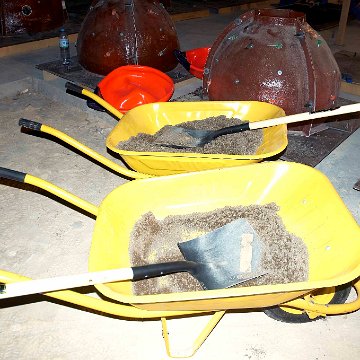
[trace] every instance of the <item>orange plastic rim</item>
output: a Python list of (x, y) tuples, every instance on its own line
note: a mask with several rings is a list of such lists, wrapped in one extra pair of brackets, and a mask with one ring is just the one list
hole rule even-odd
[(139, 105), (157, 102), (165, 102), (170, 99), (174, 91), (174, 85), (173, 81), (169, 76), (157, 69), (150, 67), (138, 65), (127, 65), (118, 68), (109, 73), (98, 85), (100, 96), (117, 109), (124, 113)]

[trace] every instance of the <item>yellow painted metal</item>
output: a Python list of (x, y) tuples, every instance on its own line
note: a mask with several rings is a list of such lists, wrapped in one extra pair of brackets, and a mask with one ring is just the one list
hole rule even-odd
[(24, 183), (30, 184), (36, 186), (49, 192), (70, 203), (80, 208), (93, 215), (97, 216), (98, 212), (98, 208), (94, 205), (66, 191), (56, 186), (51, 183), (37, 177), (33, 176), (27, 173), (24, 179)]
[(216, 311), (211, 317), (209, 321), (190, 347), (185, 348), (181, 350), (181, 353), (176, 353), (171, 350), (170, 338), (167, 325), (167, 321), (165, 317), (161, 317), (163, 335), (168, 356), (174, 358), (185, 358), (193, 356), (209, 335), (225, 314), (225, 311)]
[[(266, 162), (258, 164), (131, 181), (117, 188), (106, 197), (99, 208), (43, 180), (26, 174), (25, 182), (42, 188), (94, 215), (97, 216), (89, 260), (89, 271), (97, 271), (130, 266), (128, 247), (132, 230), (137, 220), (146, 212), (152, 211), (157, 218), (163, 218), (169, 215), (176, 215), (207, 211), (226, 206), (257, 204), (276, 202), (280, 207), (279, 214), (288, 230), (303, 239), (308, 248), (310, 267), (309, 280), (305, 282), (204, 291), (138, 296), (132, 295), (132, 285), (131, 281), (97, 285), (97, 289), (106, 296), (135, 308), (141, 313), (145, 310), (149, 317), (153, 316), (166, 317), (177, 314), (204, 312), (219, 310), (266, 307), (276, 305), (312, 311), (317, 311), (324, 314), (355, 310), (360, 305), (358, 300), (350, 304), (326, 306), (312, 303), (319, 295), (323, 303), (331, 300), (322, 298), (335, 286), (351, 282), (360, 276), (360, 228), (330, 182), (321, 172), (301, 164), (281, 162)], [(311, 293), (315, 294), (310, 302), (299, 298)], [(17, 281), (17, 275), (9, 276), (8, 281)]]
[(91, 91), (86, 89), (82, 89), (82, 94), (92, 99), (102, 106), (120, 120), (124, 115), (118, 110), (103, 99)]
[(360, 279), (357, 279), (353, 285), (357, 293), (357, 298), (353, 301), (348, 303), (342, 304), (333, 304), (327, 305), (314, 303), (305, 299), (296, 299), (287, 302), (281, 305), (299, 309), (303, 309), (307, 312), (312, 312), (317, 313), (321, 315), (332, 315), (343, 314), (352, 312), (357, 311), (360, 307)]
[(144, 174), (134, 171), (130, 170), (110, 160), (83, 144), (66, 134), (58, 130), (47, 125), (42, 124), (40, 130), (42, 132), (52, 135), (75, 148), (88, 156), (109, 168), (122, 175), (135, 179), (148, 178), (152, 176)]
[(83, 89), (82, 94), (94, 100), (105, 108), (121, 121), (116, 125), (107, 138), (106, 145), (111, 151), (118, 153), (132, 170), (127, 169), (115, 163), (62, 132), (47, 125), (41, 125), (41, 131), (48, 133), (60, 139), (99, 162), (122, 175), (137, 179), (146, 178), (152, 175), (165, 175), (204, 170), (238, 166), (258, 162), (278, 154), (287, 147), (287, 125), (278, 125), (263, 129), (263, 140), (256, 153), (252, 155), (204, 154), (179, 152), (175, 153), (165, 152), (144, 152), (126, 151), (118, 149), (118, 143), (138, 134), (143, 133), (153, 134), (166, 125), (173, 125), (188, 121), (192, 121), (225, 114), (228, 118), (235, 117), (250, 121), (258, 121), (285, 116), (284, 111), (275, 105), (263, 102), (253, 101), (233, 101), (223, 102), (219, 101), (189, 102), (168, 102), (147, 104), (133, 108), (124, 115), (100, 97), (87, 89)]
[[(305, 310), (304, 310), (309, 318), (310, 319), (312, 320), (317, 318), (321, 316), (325, 317), (327, 315), (323, 313), (318, 313), (313, 311)], [(312, 296), (313, 295), (309, 294), (305, 296), (304, 295), (303, 299), (308, 302), (312, 302)], [(329, 303), (325, 303), (321, 302), (318, 304), (327, 304)], [(320, 300), (323, 301), (324, 299)]]
[(128, 112), (115, 127), (107, 137), (106, 146), (111, 150), (119, 154), (126, 163), (133, 169), (142, 173), (154, 175), (165, 175), (210, 169), (239, 166), (260, 161), (277, 154), (287, 147), (287, 125), (279, 125), (264, 129), (264, 138), (262, 143), (255, 154), (251, 155), (205, 154), (179, 152), (175, 153), (165, 152), (147, 152), (127, 151), (118, 149), (118, 143), (140, 133), (154, 134), (165, 125), (175, 125), (183, 122), (199, 120), (220, 115), (225, 115), (229, 118), (234, 117), (250, 121), (258, 121), (285, 116), (284, 111), (277, 106), (263, 102), (251, 101), (230, 101), (226, 102), (216, 101), (205, 101), (201, 102), (170, 102), (148, 104), (137, 107)]
[(132, 230), (137, 220), (148, 211), (153, 212), (156, 217), (161, 219), (167, 216), (209, 211), (226, 206), (277, 203), (280, 207), (279, 213), (288, 231), (302, 238), (309, 250), (309, 280), (305, 282), (203, 291), (137, 296), (133, 295), (131, 281), (97, 285), (98, 290), (106, 296), (123, 303), (131, 304), (142, 309), (158, 311), (185, 310), (203, 311), (270, 307), (286, 303), (319, 289), (332, 287), (350, 282), (360, 276), (360, 228), (328, 179), (320, 171), (301, 164), (281, 162), (264, 162), (259, 164), (205, 171), (133, 181), (121, 186), (108, 195), (100, 205), (98, 218), (95, 227), (89, 261), (89, 270), (94, 271), (131, 266), (128, 248)]
[(225, 115), (229, 117), (236, 117), (252, 121), (259, 121), (284, 116), (284, 111), (277, 106), (263, 102), (252, 101), (242, 102), (233, 101), (225, 102), (167, 102), (142, 105), (131, 110), (124, 116), (104, 100), (84, 88), (82, 93), (89, 97), (94, 99), (118, 117), (122, 116), (121, 121), (116, 125), (107, 138), (106, 145), (111, 151), (119, 154), (122, 158), (133, 170), (128, 169), (110, 160), (66, 134), (49, 126), (43, 124), (40, 130), (58, 138), (97, 161), (120, 174), (135, 179), (147, 178), (156, 175), (165, 175), (218, 168), (238, 166), (262, 161), (279, 153), (287, 147), (287, 125), (279, 125), (263, 129), (263, 140), (256, 153), (252, 155), (202, 154), (195, 153), (143, 152), (124, 151), (117, 148), (118, 143), (142, 132), (153, 134), (165, 125), (197, 120), (220, 115)]
[[(323, 305), (329, 304), (333, 298), (335, 294), (336, 288), (334, 287), (328, 287), (330, 288), (326, 288), (318, 289), (307, 295), (303, 298), (308, 302), (310, 302)], [(304, 310), (301, 310), (284, 306), (279, 307), (283, 310), (293, 314), (302, 314)], [(325, 314), (321, 314), (314, 312), (310, 311), (306, 311), (310, 319), (313, 319), (320, 316), (321, 315), (325, 316)]]

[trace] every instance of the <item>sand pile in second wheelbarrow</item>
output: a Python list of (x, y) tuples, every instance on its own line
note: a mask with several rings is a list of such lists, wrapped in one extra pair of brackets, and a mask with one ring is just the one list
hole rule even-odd
[[(161, 135), (162, 143), (171, 144), (173, 140), (169, 137), (168, 132), (165, 133), (167, 127), (172, 125), (167, 125), (153, 135), (140, 133), (124, 141), (118, 143), (117, 147), (122, 150), (142, 152), (185, 152), (192, 153), (215, 154), (244, 155), (254, 154), (263, 141), (263, 133), (262, 129), (249, 131), (221, 136), (215, 139), (201, 147), (179, 149), (158, 145), (157, 140)], [(179, 124), (181, 127), (200, 130), (217, 130), (225, 127), (242, 124), (244, 121), (234, 118), (227, 118), (223, 115), (219, 116), (211, 117), (201, 120), (190, 121)], [(182, 139), (177, 138), (176, 144)], [(180, 135), (176, 134), (177, 137)]]
[[(238, 218), (244, 218), (249, 222), (260, 238), (263, 244), (260, 266), (267, 274), (238, 286), (274, 284), (306, 281), (308, 276), (308, 249), (302, 240), (286, 230), (281, 218), (277, 213), (279, 207), (274, 203), (263, 205), (257, 205), (230, 207), (226, 207), (209, 212), (184, 215), (168, 216), (161, 220), (156, 219), (153, 213), (146, 213), (137, 221), (132, 232), (129, 247), (130, 258), (132, 266), (142, 265), (163, 262), (184, 260), (178, 247), (177, 243), (193, 239), (203, 234), (214, 230)], [(133, 290), (136, 295), (193, 291), (202, 290), (197, 280), (187, 273), (179, 273), (133, 282)]]

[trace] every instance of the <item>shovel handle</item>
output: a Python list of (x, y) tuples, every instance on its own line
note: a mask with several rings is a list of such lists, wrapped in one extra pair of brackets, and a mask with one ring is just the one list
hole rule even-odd
[(307, 113), (309, 112), (297, 114), (276, 118), (264, 120), (263, 121), (251, 122), (249, 124), (249, 129), (259, 129), (279, 125), (283, 124), (287, 124), (306, 121), (339, 115), (356, 112), (360, 112), (360, 103), (342, 106), (336, 109), (330, 110), (321, 111), (313, 113)]
[(132, 279), (133, 273), (131, 268), (111, 270), (94, 273), (81, 274), (73, 275), (42, 279), (30, 280), (22, 282), (3, 284), (0, 287), (0, 299), (29, 295), (33, 294), (44, 293), (66, 289), (92, 285), (102, 283), (112, 282), (118, 280), (127, 280)]
[(195, 270), (198, 264), (190, 261), (175, 261), (172, 262), (153, 264), (134, 267), (124, 268), (94, 272), (49, 278), (16, 282), (17, 283), (0, 284), (0, 300), (6, 298), (56, 291), (60, 290), (111, 282), (131, 280), (139, 280), (153, 277), (162, 276), (178, 272), (191, 271)]

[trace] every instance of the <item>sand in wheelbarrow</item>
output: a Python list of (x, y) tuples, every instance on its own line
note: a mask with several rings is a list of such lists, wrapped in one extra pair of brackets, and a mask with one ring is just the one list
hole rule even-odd
[[(254, 154), (263, 141), (263, 130), (261, 129), (226, 135), (221, 136), (204, 145), (204, 147), (200, 147), (185, 149), (179, 149), (157, 145), (157, 139), (161, 137), (161, 143), (170, 144), (174, 142), (171, 138), (167, 138), (171, 132), (166, 131), (167, 127), (172, 125), (166, 125), (153, 135), (140, 133), (124, 141), (118, 143), (117, 147), (122, 150), (142, 152), (183, 152), (210, 154), (249, 155)], [(181, 127), (200, 130), (217, 130), (229, 126), (238, 125), (245, 122), (236, 118), (227, 118), (223, 115), (212, 117), (201, 120), (190, 121), (181, 123)], [(181, 139), (177, 133), (176, 144), (181, 145)]]
[[(308, 277), (308, 250), (302, 239), (287, 231), (281, 218), (276, 212), (280, 209), (274, 202), (264, 205), (257, 205), (230, 207), (226, 207), (208, 212), (183, 215), (172, 215), (160, 220), (155, 218), (152, 212), (145, 213), (137, 222), (132, 232), (129, 247), (130, 260), (133, 266), (161, 262), (183, 260), (182, 255), (176, 243), (193, 239), (222, 226), (238, 218), (245, 218), (251, 225), (261, 239), (263, 246), (260, 262), (261, 271), (267, 272), (262, 276), (238, 286), (245, 286), (286, 283), (302, 281), (306, 281)], [(192, 291), (203, 290), (197, 280), (187, 273), (178, 273), (161, 277), (137, 281), (133, 282), (133, 293), (137, 295)]]

